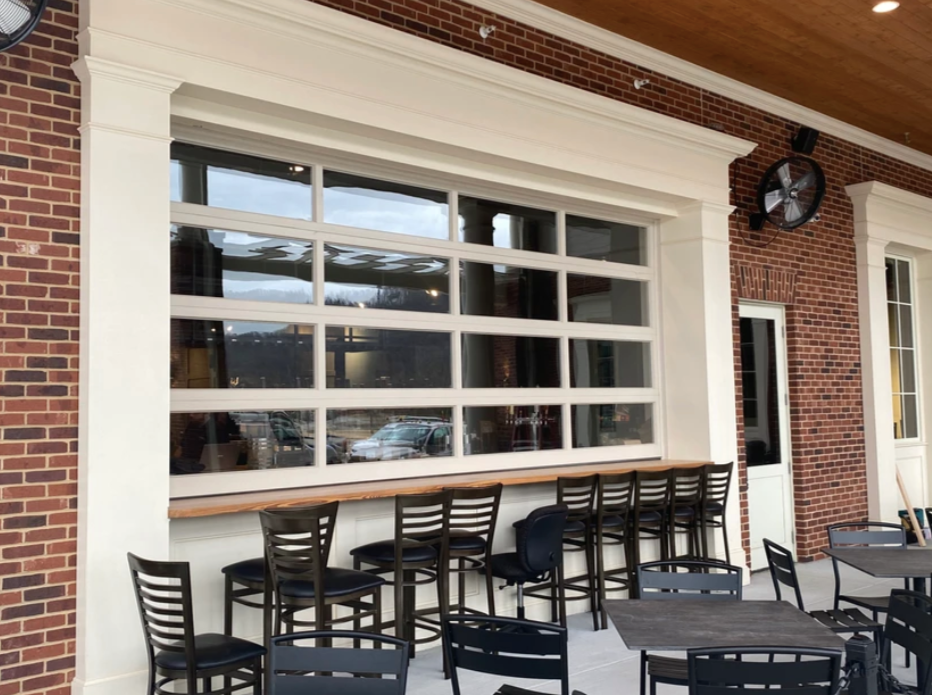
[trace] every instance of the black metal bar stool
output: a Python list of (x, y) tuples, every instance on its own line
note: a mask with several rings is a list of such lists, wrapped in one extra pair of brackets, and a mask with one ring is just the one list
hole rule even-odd
[[(543, 585), (530, 587), (524, 591), (524, 595), (551, 600), (551, 620), (555, 622), (559, 619), (561, 625), (566, 628), (566, 601), (589, 599), (593, 620), (593, 630), (599, 630), (598, 586), (596, 572), (593, 515), (598, 474), (581, 477), (561, 477), (557, 479), (557, 504), (567, 507), (568, 514), (563, 536), (564, 552), (584, 552), (586, 567), (585, 574), (567, 577), (564, 570), (562, 580), (556, 572), (551, 574), (548, 590), (549, 596), (542, 595)], [(515, 527), (524, 524), (523, 520), (515, 523)]]
[[(260, 512), (268, 569), (266, 592), (274, 598), (273, 634), (280, 635), (283, 622), (289, 634), (297, 626), (326, 630), (343, 623), (352, 621), (354, 630), (381, 634), (381, 587), (386, 583), (382, 577), (366, 572), (335, 567), (328, 565), (339, 501), (302, 508), (299, 513), (292, 511), (268, 511)], [(313, 621), (297, 620), (296, 614), (312, 607), (315, 613)], [(334, 617), (333, 606), (349, 607), (353, 613)], [(361, 622), (371, 618), (371, 625), (364, 628)]]
[[(705, 475), (702, 467), (680, 468), (672, 469), (670, 518), (671, 522), (669, 531), (670, 549), (669, 558), (691, 560), (704, 559), (700, 533), (700, 519)], [(684, 555), (677, 552), (677, 530), (684, 531), (687, 538), (687, 551)]]
[[(410, 655), (414, 657), (415, 645), (439, 639), (441, 635), (439, 616), (444, 595), (448, 595), (445, 573), (437, 571), (442, 552), (444, 525), (450, 494), (447, 490), (437, 493), (399, 495), (395, 497), (395, 537), (351, 549), (355, 569), (359, 570), (365, 565), (370, 567), (367, 572), (378, 575), (393, 573), (393, 578), (385, 582), (394, 587), (395, 618), (384, 626), (394, 625), (395, 636), (411, 643)], [(415, 587), (436, 582), (438, 591), (438, 608), (417, 610), (415, 606)], [(416, 627), (433, 633), (426, 638), (416, 639)], [(435, 620), (429, 617), (430, 613), (439, 614)]]
[(224, 576), (224, 635), (232, 635), (233, 609), (235, 604), (257, 609), (264, 610), (263, 597), (265, 586), (265, 575), (266, 569), (264, 556), (245, 560), (225, 566), (221, 570)]
[(700, 539), (702, 543), (702, 556), (708, 558), (712, 557), (709, 551), (709, 533), (714, 533), (714, 529), (721, 529), (725, 548), (726, 562), (731, 565), (726, 518), (726, 506), (733, 473), (734, 463), (730, 462), (723, 464), (709, 464), (703, 467), (703, 489), (700, 518)]
[[(635, 480), (634, 471), (620, 474), (599, 475), (596, 508), (593, 533), (596, 557), (598, 594), (601, 617), (601, 629), (607, 629), (608, 616), (602, 604), (609, 592), (629, 590), (634, 580), (634, 566), (630, 561), (630, 537), (625, 531), (632, 504)], [(614, 568), (606, 569), (606, 551), (613, 547), (621, 547), (625, 558), (624, 565)]]
[(455, 574), (457, 578), (457, 600), (450, 605), (448, 593), (442, 595), (442, 613), (464, 613), (483, 614), (479, 610), (466, 606), (466, 574), (470, 572), (483, 573), (485, 580), (489, 615), (495, 615), (493, 578), (488, 560), (491, 553), (503, 485), (499, 483), (494, 485), (474, 488), (448, 488), (448, 504), (440, 547), (441, 555), (439, 570), (445, 574), (444, 583), (448, 590), (451, 586), (450, 576)]
[(670, 526), (670, 504), (672, 496), (672, 474), (670, 469), (663, 470), (640, 470), (636, 472), (632, 511), (628, 516), (627, 530), (630, 538), (629, 545), (631, 552), (630, 562), (633, 567), (637, 567), (641, 564), (641, 540), (654, 540), (659, 542), (660, 556), (662, 560), (669, 560), (670, 541), (668, 537)]

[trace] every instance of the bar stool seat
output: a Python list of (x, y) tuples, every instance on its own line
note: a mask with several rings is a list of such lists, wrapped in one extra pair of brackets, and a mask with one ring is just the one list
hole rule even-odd
[(675, 518), (680, 519), (691, 519), (695, 517), (697, 510), (692, 507), (681, 506), (676, 508), (674, 512)]
[[(220, 668), (251, 659), (258, 659), (265, 655), (266, 650), (263, 646), (243, 639), (215, 633), (194, 635), (194, 669), (199, 670), (210, 670)], [(158, 651), (154, 659), (157, 666), (166, 670), (183, 671), (187, 668), (186, 655), (184, 651)]]
[[(603, 517), (602, 524), (603, 528), (616, 529), (625, 527), (627, 521), (626, 517), (619, 515), (611, 515)], [(597, 525), (597, 517), (593, 517), (592, 524)]]
[[(564, 533), (570, 534), (575, 533), (583, 533), (586, 529), (585, 523), (580, 520), (568, 520), (565, 525), (564, 529)], [(513, 528), (518, 529), (525, 524), (526, 520), (525, 519), (521, 519), (513, 523)]]
[[(334, 567), (324, 569), (323, 573), (324, 595), (328, 598), (333, 598), (377, 588), (385, 584), (385, 578), (366, 572)], [(315, 598), (316, 594), (315, 584), (311, 581), (291, 580), (286, 580), (281, 583), (280, 591), (283, 596), (298, 598)]]
[[(377, 563), (395, 563), (395, 544), (393, 540), (384, 540), (357, 547), (350, 551), (350, 555), (363, 562), (373, 561)], [(411, 562), (416, 563), (437, 561), (439, 555), (438, 551), (434, 546), (426, 545), (418, 545), (402, 548), (402, 562)]]
[(479, 554), (485, 552), (487, 546), (486, 539), (481, 536), (472, 534), (454, 535), (451, 534), (449, 541), (449, 549), (454, 552), (467, 552)]
[(235, 581), (241, 584), (250, 583), (264, 585), (265, 567), (265, 558), (259, 557), (242, 561), (223, 567), (221, 571), (224, 575), (228, 575)]
[(641, 524), (658, 524), (662, 522), (664, 518), (663, 513), (656, 511), (642, 511), (638, 517)]

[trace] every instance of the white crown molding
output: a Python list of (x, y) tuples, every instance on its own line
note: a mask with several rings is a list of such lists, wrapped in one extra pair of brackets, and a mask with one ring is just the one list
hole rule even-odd
[(932, 251), (932, 199), (876, 181), (871, 181), (848, 186), (845, 189), (854, 207), (856, 240), (868, 240), (894, 243), (924, 251)]
[(172, 93), (182, 84), (182, 80), (174, 77), (96, 57), (85, 55), (72, 64), (72, 69), (82, 83), (86, 84), (91, 77), (100, 77), (111, 80), (148, 88), (167, 93)]
[(803, 125), (815, 128), (823, 132), (923, 169), (932, 171), (932, 156), (798, 104), (668, 54), (529, 0), (468, 0), (471, 4), (623, 60)]

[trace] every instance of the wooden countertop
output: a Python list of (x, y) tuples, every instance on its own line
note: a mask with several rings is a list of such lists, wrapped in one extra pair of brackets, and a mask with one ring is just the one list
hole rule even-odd
[(334, 501), (354, 501), (392, 497), (396, 495), (433, 492), (445, 487), (478, 487), (500, 482), (507, 486), (551, 482), (562, 476), (583, 476), (595, 473), (612, 474), (638, 470), (656, 470), (675, 467), (680, 468), (698, 467), (711, 462), (653, 459), (610, 463), (543, 467), (501, 471), (377, 481), (210, 496), (175, 499), (170, 502), (168, 516), (173, 519), (199, 517), (319, 504)]

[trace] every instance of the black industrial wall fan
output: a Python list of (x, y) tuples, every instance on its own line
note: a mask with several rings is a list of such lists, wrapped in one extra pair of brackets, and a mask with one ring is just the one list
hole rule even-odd
[(8, 50), (28, 37), (36, 28), (50, 0), (0, 0), (0, 51)]
[(756, 194), (757, 212), (750, 215), (750, 228), (760, 230), (765, 222), (769, 222), (781, 230), (795, 229), (815, 218), (826, 192), (826, 180), (823, 170), (816, 161), (805, 155), (811, 154), (819, 135), (818, 131), (808, 128), (802, 128), (792, 142), (793, 149), (797, 154), (776, 161), (767, 169), (758, 184)]

